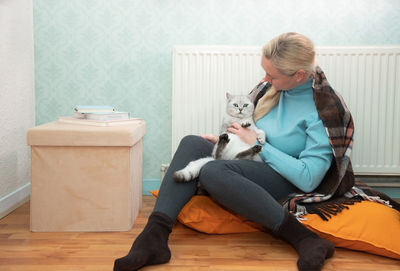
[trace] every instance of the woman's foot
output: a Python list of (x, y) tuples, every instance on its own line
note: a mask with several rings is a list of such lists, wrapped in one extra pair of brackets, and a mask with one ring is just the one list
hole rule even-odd
[(133, 271), (145, 266), (165, 263), (170, 260), (171, 254), (168, 245), (168, 238), (173, 226), (173, 221), (165, 214), (158, 212), (153, 212), (149, 218), (147, 224), (142, 232), (134, 242), (128, 254), (124, 257), (115, 260), (113, 271)]
[(319, 271), (323, 266), (326, 259), (332, 257), (335, 248), (333, 243), (320, 237), (316, 234), (305, 227), (292, 215), (286, 212), (284, 220), (276, 234), (291, 244), (295, 248), (299, 255), (297, 265), (300, 271)]

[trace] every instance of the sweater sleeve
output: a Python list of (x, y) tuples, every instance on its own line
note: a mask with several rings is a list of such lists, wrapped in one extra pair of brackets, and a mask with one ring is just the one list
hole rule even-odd
[(322, 122), (318, 117), (308, 123), (305, 131), (307, 136), (304, 150), (300, 153), (298, 158), (289, 155), (272, 146), (271, 144), (265, 143), (260, 154), (261, 158), (271, 166), (276, 171), (299, 189), (305, 192), (311, 192), (320, 184), (331, 164), (333, 157), (332, 151), (329, 140)]

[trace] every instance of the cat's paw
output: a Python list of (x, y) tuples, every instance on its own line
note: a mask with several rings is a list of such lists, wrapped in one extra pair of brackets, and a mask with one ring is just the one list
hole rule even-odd
[(251, 123), (247, 122), (243, 123), (241, 123), (241, 126), (244, 128), (250, 127), (251, 125)]
[(256, 131), (257, 137), (257, 139), (259, 143), (263, 145), (265, 142), (265, 138), (266, 136), (264, 131), (259, 129)]
[(252, 148), (255, 154), (256, 153), (260, 153), (262, 149), (262, 146), (260, 145), (254, 145)]
[(229, 137), (227, 133), (224, 133), (219, 136), (219, 141), (220, 143), (225, 142), (229, 142)]
[(176, 181), (174, 182), (181, 183), (190, 182), (193, 178), (193, 176), (188, 172), (183, 169), (175, 172), (174, 171), (173, 178)]

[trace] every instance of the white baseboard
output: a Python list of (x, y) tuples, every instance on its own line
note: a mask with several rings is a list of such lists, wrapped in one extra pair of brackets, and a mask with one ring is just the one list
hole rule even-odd
[(30, 196), (30, 183), (28, 183), (10, 193), (0, 198), (0, 219), (7, 215), (14, 210), (29, 200)]

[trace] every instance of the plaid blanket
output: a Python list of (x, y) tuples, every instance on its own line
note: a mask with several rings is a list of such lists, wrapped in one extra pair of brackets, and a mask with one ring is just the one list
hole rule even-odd
[[(341, 96), (330, 86), (321, 68), (317, 66), (314, 74), (313, 91), (313, 96), (318, 113), (325, 127), (327, 133), (334, 157), (331, 166), (320, 185), (311, 193), (306, 193), (300, 192), (295, 194), (291, 194), (282, 204), (299, 218), (306, 213), (314, 213), (319, 215), (322, 219), (327, 220), (334, 215), (351, 205), (362, 200), (369, 200), (379, 202), (395, 208), (400, 211), (399, 204), (383, 193), (375, 190), (362, 183), (355, 181), (354, 175), (350, 158), (353, 143), (354, 125), (351, 114)], [(270, 89), (271, 84), (262, 81), (253, 91), (258, 91), (254, 104)]]

